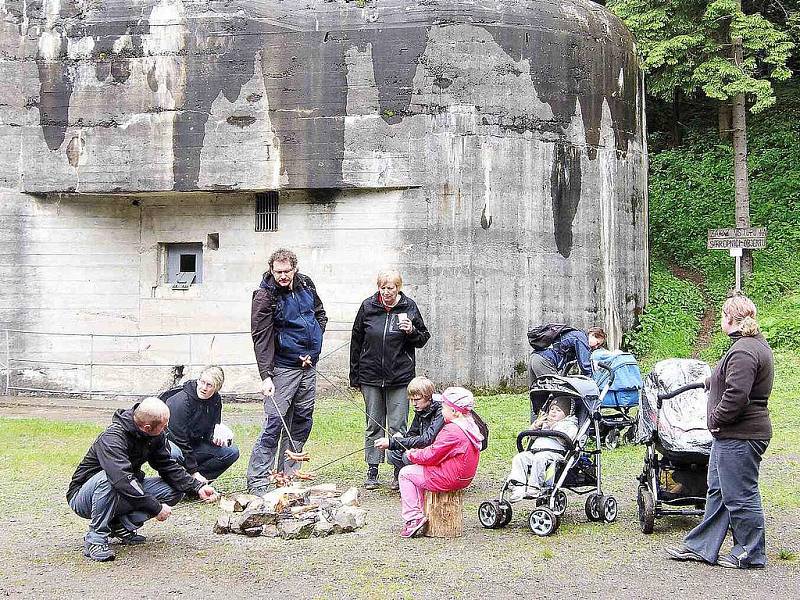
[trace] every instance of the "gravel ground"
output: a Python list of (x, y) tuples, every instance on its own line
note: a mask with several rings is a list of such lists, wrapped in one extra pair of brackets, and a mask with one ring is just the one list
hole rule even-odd
[[(591, 524), (585, 518), (582, 498), (569, 493), (569, 505), (560, 529), (552, 538), (536, 538), (526, 527), (529, 506), (521, 506), (505, 530), (484, 530), (476, 520), (477, 505), (496, 494), (497, 481), (480, 474), (466, 496), (464, 536), (456, 540), (416, 539), (400, 539), (399, 496), (388, 491), (364, 492), (363, 504), (368, 510), (368, 525), (357, 532), (320, 539), (289, 541), (212, 533), (217, 508), (182, 503), (167, 523), (150, 522), (140, 531), (150, 539), (144, 546), (119, 547), (116, 562), (95, 565), (82, 557), (81, 546), (85, 523), (68, 510), (60, 489), (54, 490), (46, 509), (23, 513), (0, 510), (0, 598), (79, 598), (83, 600), (118, 598), (378, 598), (507, 598), (556, 596), (619, 598), (800, 598), (800, 562), (778, 559), (778, 549), (800, 550), (800, 509), (768, 513), (769, 567), (760, 571), (735, 571), (693, 563), (679, 563), (666, 559), (662, 548), (678, 542), (696, 519), (667, 518), (658, 520), (656, 533), (648, 537), (639, 532), (635, 500), (628, 483), (608, 482), (620, 505), (620, 516), (615, 524)], [(0, 404), (0, 416), (39, 416), (35, 410)], [(87, 420), (82, 408), (58, 418)], [(107, 416), (101, 410), (93, 420), (105, 423)]]

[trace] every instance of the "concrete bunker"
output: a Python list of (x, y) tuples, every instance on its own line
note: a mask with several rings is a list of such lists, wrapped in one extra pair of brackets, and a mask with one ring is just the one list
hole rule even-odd
[[(332, 318), (325, 349), (344, 345), (359, 301), (372, 291), (374, 274), (385, 264), (400, 268), (434, 335), (420, 357), (420, 369), (439, 381), (491, 386), (510, 376), (526, 352), (524, 330), (533, 322), (564, 319), (577, 325), (604, 324), (616, 341), (644, 304), (647, 282), (647, 212), (643, 93), (632, 38), (616, 18), (589, 0), (492, 4), (414, 1), (217, 3), (185, 5), (179, 0), (154, 0), (144, 5), (112, 1), (96, 6), (65, 0), (46, 10), (42, 5), (11, 2), (2, 5), (0, 135), (0, 223), (8, 233), (0, 262), (8, 283), (0, 301), (0, 328), (42, 332), (15, 336), (12, 343), (21, 382), (60, 389), (87, 389), (87, 368), (53, 363), (79, 362), (79, 340), (113, 364), (119, 351), (129, 363), (166, 364), (143, 378), (141, 369), (93, 366), (92, 389), (140, 391), (171, 380), (177, 356), (192, 344), (192, 361), (231, 364), (230, 390), (255, 389), (248, 329), (250, 291), (257, 285), (268, 253), (280, 244), (292, 247), (318, 286)], [(203, 277), (178, 290), (157, 284), (163, 244), (201, 244)], [(277, 197), (276, 229), (264, 215), (258, 232), (258, 201)], [(329, 373), (341, 374), (347, 359), (340, 353), (330, 358)], [(165, 333), (198, 332), (171, 340)]]

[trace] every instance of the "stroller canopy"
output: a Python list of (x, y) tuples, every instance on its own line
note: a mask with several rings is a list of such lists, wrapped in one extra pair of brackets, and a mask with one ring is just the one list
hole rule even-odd
[[(592, 352), (591, 357), (593, 365), (593, 377), (599, 389), (604, 389), (604, 386), (608, 386), (608, 391), (601, 402), (603, 407), (631, 407), (639, 405), (640, 392), (642, 388), (642, 377), (637, 361), (632, 354), (620, 351), (612, 351), (604, 349), (599, 349)], [(609, 365), (613, 374), (613, 381), (608, 370), (596, 365), (601, 362)]]
[(637, 442), (648, 442), (656, 434), (655, 440), (665, 451), (672, 454), (691, 453), (709, 455), (713, 438), (707, 428), (706, 416), (707, 406), (706, 392), (702, 389), (695, 389), (684, 392), (671, 399), (663, 401), (661, 409), (658, 409), (658, 394), (665, 394), (690, 383), (701, 382), (711, 374), (709, 365), (701, 361), (690, 359), (668, 359), (657, 363), (645, 379), (640, 409)]
[(551, 397), (567, 396), (572, 399), (576, 416), (579, 426), (598, 409), (600, 404), (598, 387), (592, 379), (584, 376), (573, 376), (545, 375), (537, 379), (530, 391), (530, 397), (533, 410), (538, 413)]

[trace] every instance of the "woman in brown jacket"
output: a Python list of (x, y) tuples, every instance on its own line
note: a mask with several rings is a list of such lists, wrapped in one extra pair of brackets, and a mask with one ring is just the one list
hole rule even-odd
[[(759, 465), (773, 433), (767, 405), (772, 388), (774, 371), (772, 350), (760, 332), (756, 319), (756, 307), (747, 297), (739, 295), (728, 299), (722, 309), (721, 328), (731, 339), (732, 345), (716, 366), (706, 384), (708, 389), (707, 422), (714, 439), (709, 460), (707, 497), (703, 520), (685, 537), (683, 547), (667, 549), (668, 555), (677, 560), (694, 560), (731, 568), (763, 568), (765, 564), (765, 522), (758, 485)], [(733, 535), (734, 544), (730, 554), (718, 556), (730, 528)]]

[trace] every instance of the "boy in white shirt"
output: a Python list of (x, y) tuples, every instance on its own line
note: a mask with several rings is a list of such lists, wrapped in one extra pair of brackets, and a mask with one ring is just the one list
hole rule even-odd
[[(560, 452), (567, 449), (566, 442), (558, 437), (541, 436), (535, 438), (531, 450), (521, 452), (513, 458), (511, 471), (507, 479), (510, 485), (508, 499), (512, 503), (523, 499), (526, 494), (536, 496), (545, 484), (547, 468), (551, 462), (564, 459)], [(572, 403), (570, 398), (561, 396), (551, 399), (547, 412), (541, 414), (531, 425), (531, 429), (535, 430), (539, 429), (557, 431), (564, 433), (574, 440), (578, 430), (577, 418), (572, 413)], [(530, 475), (526, 474), (530, 468)], [(527, 490), (525, 485), (527, 479)]]

